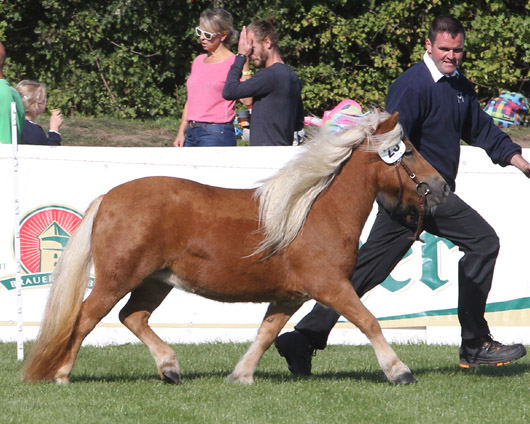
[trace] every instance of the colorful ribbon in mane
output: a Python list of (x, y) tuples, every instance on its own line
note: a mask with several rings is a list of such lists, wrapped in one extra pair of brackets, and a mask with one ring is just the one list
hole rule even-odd
[(340, 102), (336, 107), (331, 110), (324, 112), (322, 119), (314, 117), (305, 117), (304, 122), (307, 125), (325, 126), (330, 131), (335, 133), (343, 131), (347, 126), (355, 125), (358, 120), (364, 117), (361, 105), (357, 102), (351, 99), (347, 99)]

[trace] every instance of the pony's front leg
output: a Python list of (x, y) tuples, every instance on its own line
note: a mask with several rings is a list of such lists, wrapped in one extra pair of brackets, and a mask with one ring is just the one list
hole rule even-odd
[(335, 287), (328, 286), (328, 290), (317, 297), (315, 297), (318, 301), (331, 307), (346, 318), (355, 325), (367, 336), (371, 343), (381, 368), (389, 381), (398, 384), (408, 384), (418, 382), (413, 376), (409, 368), (402, 362), (383, 336), (381, 328), (377, 320), (369, 310), (364, 305), (351, 285), (350, 281), (347, 280), (342, 282)]
[(252, 384), (254, 380), (253, 376), (259, 362), (265, 351), (269, 348), (289, 319), (300, 307), (304, 301), (297, 301), (288, 303), (276, 302), (271, 303), (268, 308), (255, 340), (244, 355), (239, 361), (234, 370), (225, 380), (231, 382), (247, 384)]

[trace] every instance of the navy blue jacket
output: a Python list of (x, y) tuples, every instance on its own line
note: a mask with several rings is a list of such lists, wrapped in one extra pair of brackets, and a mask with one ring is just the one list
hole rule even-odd
[(21, 135), (21, 144), (42, 145), (48, 145), (57, 146), (61, 144), (61, 137), (59, 133), (50, 130), (47, 137), (46, 134), (41, 126), (33, 122), (26, 119), (24, 128)]
[(460, 73), (458, 76), (450, 78), (444, 77), (436, 83), (423, 60), (402, 74), (390, 87), (386, 101), (386, 110), (391, 113), (399, 111), (399, 121), (408, 137), (422, 155), (444, 178), (454, 191), (460, 156), (460, 139), (464, 140), (467, 144), (483, 148), (494, 163), (507, 166), (514, 154), (521, 153), (521, 147), (513, 142), (510, 137), (494, 124), (490, 116), (486, 114), (480, 106), (472, 83)]

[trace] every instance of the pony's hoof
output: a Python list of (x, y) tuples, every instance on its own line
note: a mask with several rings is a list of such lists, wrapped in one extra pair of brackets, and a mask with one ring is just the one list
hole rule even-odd
[(396, 384), (404, 385), (409, 384), (417, 383), (418, 382), (414, 377), (411, 372), (407, 372), (398, 376), (394, 382)]
[(162, 373), (163, 381), (170, 384), (174, 384), (176, 385), (180, 384), (180, 377), (179, 373), (173, 370), (163, 370)]
[(53, 380), (54, 382), (59, 385), (64, 385), (69, 383), (69, 374), (64, 372), (59, 371), (54, 375)]
[(227, 378), (226, 376), (225, 382), (232, 383), (245, 384), (249, 384), (249, 385), (254, 383), (253, 377), (251, 376), (248, 377), (238, 376), (232, 373)]

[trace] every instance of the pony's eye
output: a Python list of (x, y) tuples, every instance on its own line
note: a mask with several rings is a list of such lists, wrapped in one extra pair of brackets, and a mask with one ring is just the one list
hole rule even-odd
[(412, 149), (407, 149), (404, 154), (406, 156), (412, 156), (414, 152)]

